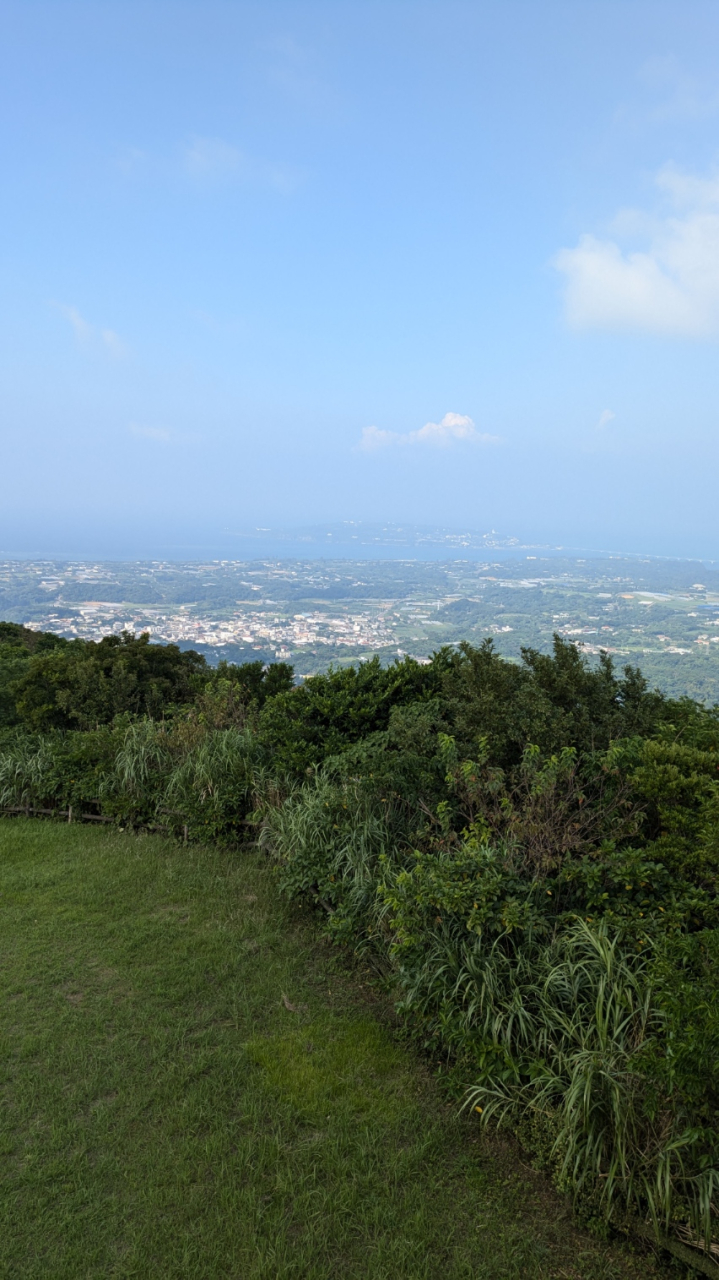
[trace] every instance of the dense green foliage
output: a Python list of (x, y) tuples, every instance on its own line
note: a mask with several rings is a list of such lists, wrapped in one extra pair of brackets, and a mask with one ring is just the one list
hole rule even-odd
[(319, 904), (332, 937), (367, 953), (392, 983), (408, 1026), (483, 1118), (499, 1117), (575, 1196), (579, 1211), (597, 1222), (647, 1221), (682, 1238), (707, 1242), (717, 1235), (719, 1132), (719, 714), (687, 699), (671, 700), (649, 689), (637, 669), (618, 674), (606, 655), (592, 668), (572, 645), (557, 639), (551, 657), (527, 649), (520, 665), (501, 660), (490, 644), (440, 651), (426, 666), (407, 659), (384, 668), (377, 660), (292, 685), (290, 668), (255, 665), (208, 670), (197, 656), (126, 638), (76, 651), (73, 644), (31, 654), (14, 685), (16, 726), (0, 758), (0, 804), (102, 813), (121, 822), (164, 826), (187, 838), (236, 843), (250, 833), (277, 862), (282, 890)]
[(62, 638), (46, 633), (36, 632), (19, 624), (0, 622), (0, 728), (20, 722), (20, 717), (16, 708), (17, 687), (26, 672), (33, 655), (40, 657), (67, 643)]
[[(147, 633), (137, 637), (126, 632), (105, 637), (100, 641), (72, 640), (33, 631), (14, 623), (0, 623), (0, 725), (21, 725), (43, 732), (53, 729), (88, 729), (110, 723), (121, 713), (164, 719), (176, 707), (195, 702), (205, 689), (209, 671), (205, 658), (193, 651), (183, 651), (176, 645), (151, 644)], [(235, 668), (223, 663), (214, 678), (232, 686), (236, 702), (263, 704), (266, 698), (292, 686), (292, 670), (283, 663), (268, 668), (258, 661)]]

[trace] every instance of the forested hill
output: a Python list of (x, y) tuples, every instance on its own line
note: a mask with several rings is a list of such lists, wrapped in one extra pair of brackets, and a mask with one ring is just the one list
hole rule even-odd
[(636, 667), (617, 668), (605, 653), (592, 666), (575, 645), (556, 636), (551, 655), (527, 647), (518, 662), (502, 658), (490, 643), (440, 648), (426, 664), (405, 657), (385, 666), (377, 659), (294, 682), (292, 668), (282, 663), (208, 666), (202, 656), (128, 635), (93, 642), (64, 640), (4, 624), (0, 659), (3, 729), (0, 756), (0, 803), (4, 809), (170, 830), (183, 840), (258, 845), (278, 864), (278, 890), (315, 905), (326, 930), (338, 943), (363, 950), (391, 985), (408, 1028), (484, 1122), (501, 1117), (574, 1200), (584, 1218), (644, 1233), (699, 1251), (717, 1237), (719, 1193), (719, 712), (686, 698), (673, 699), (651, 688)]

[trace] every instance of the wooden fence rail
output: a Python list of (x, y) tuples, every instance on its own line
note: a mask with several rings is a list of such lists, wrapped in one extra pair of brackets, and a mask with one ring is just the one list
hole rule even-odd
[(113, 823), (116, 819), (103, 815), (79, 812), (75, 809), (74, 815), (72, 805), (66, 810), (51, 808), (40, 808), (32, 806), (5, 806), (0, 808), (0, 813), (9, 816), (15, 815), (20, 816), (46, 816), (64, 819), (68, 822), (77, 821), (92, 821), (104, 823)]
[[(61, 809), (41, 808), (30, 806), (0, 806), (0, 816), (48, 817), (64, 821), (68, 823), (81, 821), (115, 824), (119, 819), (110, 816), (81, 812), (70, 806), (65, 810)], [(129, 820), (123, 820), (123, 825), (160, 834), (171, 834), (171, 828), (161, 825), (140, 823), (135, 825)], [(184, 843), (188, 842), (187, 827), (183, 826)]]

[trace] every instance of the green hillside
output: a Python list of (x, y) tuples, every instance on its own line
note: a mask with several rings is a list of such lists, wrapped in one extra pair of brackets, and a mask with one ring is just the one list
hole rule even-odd
[[(508, 1130), (521, 1144), (525, 1161), (570, 1199), (575, 1220), (608, 1238), (654, 1239), (713, 1275), (719, 1243), (719, 709), (652, 689), (640, 670), (603, 654), (596, 663), (557, 634), (551, 654), (525, 647), (518, 662), (499, 655), (490, 643), (437, 649), (430, 662), (374, 660), (296, 682), (287, 663), (207, 666), (199, 655), (125, 634), (96, 641), (45, 638), (6, 623), (0, 661), (3, 719), (0, 743), (0, 810), (8, 816), (43, 814), (60, 849), (78, 821), (115, 827), (113, 849), (131, 849), (130, 832), (174, 836), (169, 866), (192, 867), (198, 901), (216, 892), (213, 867), (223, 857), (239, 876), (262, 852), (272, 896), (309, 912), (336, 952), (375, 972), (414, 1050), (442, 1078), (448, 1097), (480, 1119), (483, 1133)], [(161, 934), (147, 923), (149, 967), (166, 963)], [(129, 878), (126, 905), (132, 916), (138, 904)], [(236, 958), (243, 956), (244, 933), (229, 945)], [(176, 979), (158, 977), (158, 999)], [(300, 1009), (283, 978), (286, 1001)]]

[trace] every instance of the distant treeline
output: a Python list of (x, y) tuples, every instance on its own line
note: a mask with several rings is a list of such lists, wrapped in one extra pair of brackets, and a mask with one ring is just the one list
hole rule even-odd
[(477, 1115), (511, 1125), (535, 1161), (546, 1166), (586, 1220), (647, 1232), (701, 1252), (716, 1237), (719, 1178), (719, 714), (686, 698), (673, 700), (651, 689), (635, 667), (619, 673), (605, 654), (594, 667), (558, 637), (551, 656), (524, 649), (521, 664), (502, 660), (490, 644), (439, 650), (427, 666), (406, 658), (383, 668), (378, 659), (295, 683), (286, 664), (208, 667), (199, 655), (131, 636), (69, 642), (4, 623), (0, 628), (1, 805), (110, 817), (122, 825), (163, 826), (183, 839), (258, 844), (277, 862), (279, 890), (315, 903), (332, 938), (365, 953), (391, 984), (408, 1027)]

